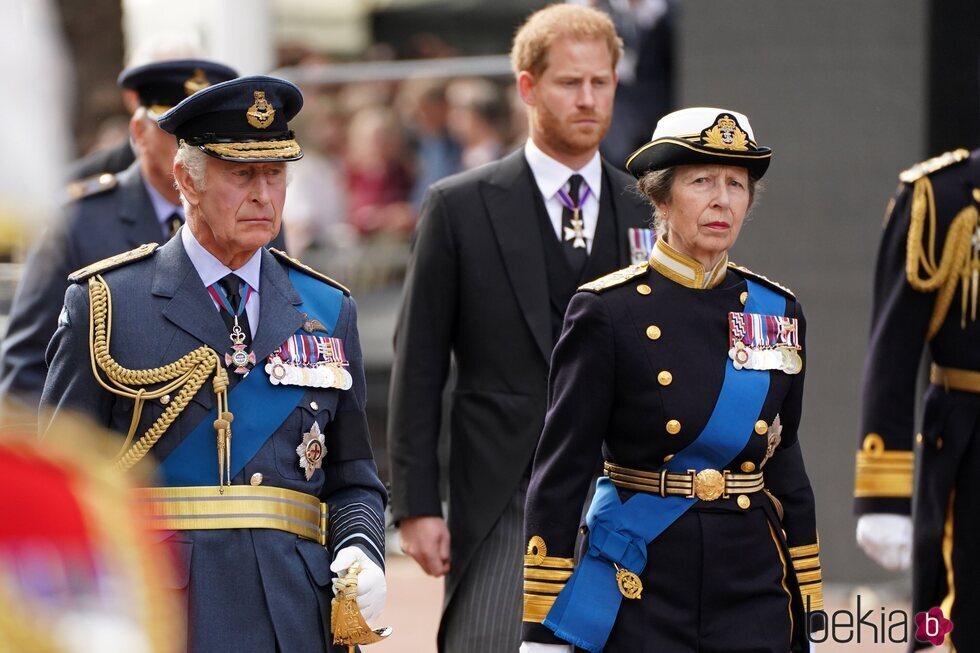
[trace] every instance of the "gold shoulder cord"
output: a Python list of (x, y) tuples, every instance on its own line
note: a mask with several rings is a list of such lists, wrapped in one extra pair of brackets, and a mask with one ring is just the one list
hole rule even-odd
[[(978, 221), (978, 212), (976, 206), (970, 205), (961, 210), (951, 224), (944, 243), (941, 259), (937, 266), (935, 257), (936, 223), (935, 202), (932, 185), (927, 176), (923, 176), (914, 183), (907, 247), (906, 274), (909, 284), (916, 290), (922, 292), (939, 291), (927, 333), (927, 339), (931, 340), (942, 325), (948, 312), (958, 283), (962, 280), (962, 310), (961, 327), (965, 328), (968, 309), (972, 320), (976, 320), (978, 287), (980, 280), (980, 249), (973, 247), (972, 240)], [(928, 247), (924, 249), (922, 240), (927, 218), (928, 222)], [(920, 276), (920, 270), (926, 274), (925, 278)]]
[[(213, 424), (217, 434), (217, 447), (219, 471), (219, 487), (222, 483), (230, 485), (230, 449), (232, 413), (228, 409), (227, 391), (229, 383), (228, 375), (215, 351), (203, 345), (170, 364), (160, 367), (143, 370), (133, 370), (122, 367), (110, 355), (112, 303), (108, 286), (100, 274), (89, 280), (90, 316), (89, 324), (90, 358), (93, 374), (103, 388), (117, 395), (133, 399), (135, 403), (130, 428), (115, 465), (122, 470), (129, 470), (144, 457), (163, 435), (208, 378), (214, 373), (213, 388), (216, 397), (219, 417)], [(133, 445), (133, 439), (145, 402), (175, 391), (176, 395), (161, 415)], [(164, 384), (151, 391), (144, 386), (152, 384)], [(99, 374), (100, 370), (104, 373), (106, 380)]]

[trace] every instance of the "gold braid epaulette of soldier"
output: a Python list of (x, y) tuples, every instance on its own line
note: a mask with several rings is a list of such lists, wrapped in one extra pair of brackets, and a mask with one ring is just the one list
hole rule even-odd
[(582, 285), (577, 289), (580, 291), (588, 291), (598, 293), (610, 288), (618, 286), (645, 273), (650, 265), (647, 262), (634, 264), (622, 269), (615, 271), (604, 276)]
[(308, 266), (297, 259), (290, 256), (285, 252), (276, 248), (269, 247), (269, 250), (278, 260), (293, 268), (322, 281), (342, 291), (346, 297), (351, 295), (350, 289), (333, 279)]
[(944, 322), (952, 302), (957, 285), (961, 285), (962, 316), (960, 325), (965, 328), (968, 312), (972, 320), (976, 320), (978, 288), (980, 281), (975, 273), (980, 267), (980, 250), (972, 247), (972, 240), (978, 225), (978, 212), (976, 203), (964, 207), (953, 219), (947, 232), (938, 264), (936, 257), (937, 231), (935, 197), (929, 175), (970, 158), (968, 150), (958, 149), (918, 164), (900, 173), (900, 181), (912, 185), (912, 196), (906, 254), (906, 276), (910, 285), (918, 292), (938, 292), (927, 333), (927, 339), (931, 340)]
[[(89, 333), (90, 357), (93, 374), (101, 386), (114, 394), (134, 400), (134, 410), (129, 430), (115, 465), (124, 470), (132, 468), (150, 451), (197, 393), (206, 380), (213, 375), (212, 385), (216, 400), (218, 416), (214, 423), (217, 439), (220, 484), (230, 485), (230, 448), (232, 415), (228, 408), (228, 375), (217, 352), (205, 345), (164, 366), (142, 370), (134, 370), (123, 367), (110, 356), (109, 347), (111, 339), (112, 307), (111, 293), (102, 273), (151, 256), (155, 253), (158, 244), (152, 243), (94, 263), (71, 274), (68, 279), (76, 284), (88, 280), (90, 306)], [(144, 404), (166, 394), (174, 396), (163, 412), (139, 439), (133, 442)]]

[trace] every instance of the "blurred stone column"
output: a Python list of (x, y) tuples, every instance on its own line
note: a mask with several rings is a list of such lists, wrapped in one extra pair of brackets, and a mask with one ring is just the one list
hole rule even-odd
[(204, 25), (209, 32), (209, 50), (212, 56), (233, 66), (243, 75), (266, 74), (276, 66), (275, 56), (273, 15), (269, 0), (210, 0), (202, 5), (202, 11), (211, 13)]

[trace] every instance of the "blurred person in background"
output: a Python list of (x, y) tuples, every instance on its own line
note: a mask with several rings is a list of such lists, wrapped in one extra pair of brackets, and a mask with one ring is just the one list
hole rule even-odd
[(350, 120), (347, 137), (346, 170), (349, 213), (349, 222), (363, 237), (386, 233), (401, 235), (409, 233), (415, 225), (415, 213), (408, 201), (412, 186), (412, 173), (407, 160), (407, 146), (403, 128), (393, 110), (382, 105), (361, 108)]
[[(74, 181), (82, 181), (107, 173), (113, 174), (124, 171), (133, 163), (137, 154), (127, 132), (124, 137), (116, 139), (102, 147), (96, 146), (94, 150), (69, 165), (67, 179)], [(197, 59), (201, 57), (201, 49), (197, 43), (185, 34), (171, 33), (164, 33), (147, 40), (134, 50), (128, 62), (127, 68), (131, 69), (154, 62), (182, 59)], [(127, 115), (132, 116), (140, 106), (146, 106), (142, 103), (138, 90), (131, 86), (123, 85), (120, 78), (121, 100)], [(75, 188), (85, 188), (83, 184)]]
[(504, 136), (506, 132), (507, 108), (502, 91), (494, 82), (482, 79), (460, 79), (452, 82), (446, 92), (450, 107), (448, 125), (451, 135), (462, 145), (461, 162), (464, 169), (471, 169), (496, 160), (504, 154)]
[(603, 155), (614, 162), (624, 161), (632, 151), (648, 140), (650, 122), (655, 122), (673, 108), (674, 36), (678, 0), (569, 0), (574, 3), (594, 7), (609, 14), (624, 42), (624, 54), (617, 68), (620, 80), (610, 130), (602, 146)]
[[(855, 508), (859, 517), (855, 536), (860, 547), (878, 564), (891, 571), (912, 568), (912, 614), (938, 610), (953, 623), (952, 633), (936, 630), (935, 646), (944, 642), (954, 651), (980, 651), (980, 594), (972, 588), (980, 578), (980, 528), (978, 521), (980, 450), (980, 324), (976, 319), (980, 281), (980, 150), (959, 149), (923, 162), (901, 172), (899, 191), (888, 207), (875, 268), (869, 349), (865, 360), (861, 433), (856, 461)], [(920, 363), (924, 349), (932, 361), (920, 427), (916, 430), (915, 415)]]
[[(533, 14), (517, 33), (510, 57), (521, 97), (528, 109), (530, 137), (522, 148), (493, 163), (448, 178), (431, 187), (425, 199), (407, 275), (395, 339), (388, 430), (392, 475), (392, 507), (404, 550), (431, 576), (446, 576), (444, 607), (438, 637), (439, 651), (453, 653), (496, 653), (518, 649), (522, 614), (523, 509), (530, 465), (544, 419), (549, 361), (568, 301), (579, 284), (627, 265), (631, 260), (630, 233), (648, 224), (650, 211), (639, 197), (625, 190), (633, 180), (602, 159), (597, 150), (611, 118), (621, 44), (607, 15), (587, 8), (559, 3)], [(452, 357), (458, 372), (451, 398), (448, 526), (442, 512), (438, 450), (444, 391)]]
[(233, 69), (218, 63), (194, 58), (145, 64), (123, 70), (118, 84), (136, 94), (140, 103), (129, 121), (130, 137), (137, 152), (137, 161), (117, 175), (107, 173), (73, 185), (74, 201), (65, 208), (63, 218), (53, 223), (34, 245), (24, 266), (11, 309), (6, 334), (0, 347), (0, 398), (13, 399), (36, 407), (47, 372), (44, 356), (46, 347), (55, 331), (70, 272), (86, 265), (141, 244), (166, 241), (183, 222), (183, 211), (172, 173), (172, 163), (176, 148), (175, 140), (156, 125), (160, 115), (183, 99), (208, 85), (237, 77)]
[(291, 255), (298, 257), (312, 247), (324, 247), (331, 250), (344, 250), (357, 242), (358, 234), (348, 221), (346, 178), (344, 157), (347, 123), (346, 118), (336, 98), (327, 92), (309, 92), (305, 109), (296, 122), (295, 129), (307, 145), (302, 159), (294, 164), (289, 192), (283, 211), (283, 226), (286, 245)]
[(407, 125), (415, 159), (415, 179), (411, 194), (411, 200), (417, 211), (420, 207), (425, 192), (434, 183), (461, 170), (461, 147), (448, 131), (449, 104), (446, 95), (446, 83), (442, 81), (420, 79), (404, 81), (396, 102), (402, 115), (403, 122)]

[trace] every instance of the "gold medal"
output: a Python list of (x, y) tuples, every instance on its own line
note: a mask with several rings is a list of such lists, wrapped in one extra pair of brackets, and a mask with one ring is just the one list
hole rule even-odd
[(628, 599), (640, 599), (642, 594), (643, 586), (641, 581), (638, 575), (614, 563), (616, 570), (616, 579), (619, 590), (624, 597)]

